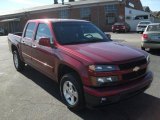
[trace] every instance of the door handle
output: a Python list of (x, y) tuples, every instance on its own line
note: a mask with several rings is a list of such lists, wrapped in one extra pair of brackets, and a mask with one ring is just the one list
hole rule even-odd
[(32, 45), (32, 48), (37, 48), (37, 46), (36, 45)]

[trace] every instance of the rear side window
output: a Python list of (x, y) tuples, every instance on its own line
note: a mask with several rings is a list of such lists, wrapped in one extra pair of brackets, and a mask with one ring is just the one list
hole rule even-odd
[(34, 30), (36, 25), (35, 23), (29, 23), (26, 29), (25, 36), (23, 37), (30, 38), (32, 39), (34, 34)]
[(38, 42), (39, 40), (39, 39), (43, 37), (48, 38), (50, 38), (51, 40), (52, 36), (50, 30), (47, 24), (42, 23), (40, 24), (39, 25), (37, 31), (36, 38), (35, 38)]

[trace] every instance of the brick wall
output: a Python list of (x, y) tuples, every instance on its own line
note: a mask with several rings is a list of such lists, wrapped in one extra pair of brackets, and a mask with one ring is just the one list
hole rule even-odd
[[(101, 4), (102, 5), (92, 6), (90, 7), (91, 11), (91, 16), (90, 14), (91, 21), (99, 27), (100, 27), (101, 30), (106, 31), (111, 31), (111, 26), (113, 25), (108, 25), (106, 22), (105, 5), (109, 4), (107, 3), (103, 5)], [(60, 10), (54, 10), (54, 7), (53, 10), (48, 11), (50, 12), (43, 12), (45, 11), (41, 12), (41, 11), (35, 13), (35, 12), (30, 13), (26, 13), (26, 15), (21, 16), (21, 20), (20, 22), (21, 26), (20, 30), (21, 28), (21, 32), (24, 26), (27, 21), (27, 20), (32, 19), (50, 18), (57, 18), (61, 17), (59, 15)], [(84, 6), (78, 7), (73, 7), (75, 6), (68, 8), (69, 12), (69, 18), (76, 19), (81, 19), (80, 13), (81, 7), (82, 7)], [(117, 21), (124, 21), (125, 15), (125, 5), (123, 4), (116, 4), (117, 10), (118, 10), (117, 17)], [(15, 16), (12, 17), (14, 18), (19, 17), (15, 15)], [(4, 17), (3, 19), (8, 19)], [(1, 22), (0, 25), (1, 27)], [(123, 19), (120, 19), (121, 18)]]

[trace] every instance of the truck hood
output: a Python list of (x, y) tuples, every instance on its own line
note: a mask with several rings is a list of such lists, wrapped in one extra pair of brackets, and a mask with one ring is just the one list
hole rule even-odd
[(144, 53), (139, 50), (137, 50), (133, 48), (123, 45), (119, 43), (113, 42), (102, 42), (100, 43), (91, 43), (85, 44), (69, 45), (65, 45), (65, 52), (69, 53), (67, 54), (69, 55), (75, 57), (73, 58), (77, 57), (78, 60), (81, 59), (85, 60), (84, 59), (88, 62), (95, 63), (109, 63), (120, 62), (129, 60), (134, 59), (145, 56)]

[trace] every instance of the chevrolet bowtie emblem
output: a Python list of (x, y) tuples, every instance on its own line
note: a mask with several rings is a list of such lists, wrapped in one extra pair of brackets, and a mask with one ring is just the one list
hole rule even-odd
[(140, 67), (136, 66), (137, 67), (133, 68), (133, 72), (136, 72), (140, 70)]

